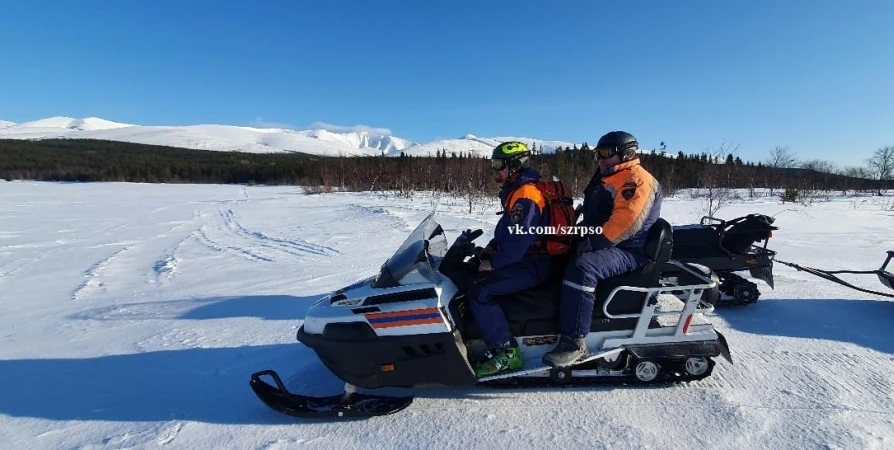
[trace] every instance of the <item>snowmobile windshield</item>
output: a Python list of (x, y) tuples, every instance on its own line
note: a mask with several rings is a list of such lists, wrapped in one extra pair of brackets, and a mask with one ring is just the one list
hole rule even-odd
[(391, 257), (384, 263), (372, 285), (376, 288), (392, 287), (423, 282), (438, 282), (437, 270), (447, 250), (447, 241), (442, 228), (433, 218), (435, 212), (432, 212), (413, 230), (405, 241)]

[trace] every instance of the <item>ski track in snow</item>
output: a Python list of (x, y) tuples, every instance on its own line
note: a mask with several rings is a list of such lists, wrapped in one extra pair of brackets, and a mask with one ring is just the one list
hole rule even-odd
[(156, 262), (153, 266), (153, 270), (156, 275), (156, 278), (172, 278), (176, 270), (179, 261), (173, 253), (168, 255), (164, 258)]
[[(177, 252), (193, 238), (195, 237), (195, 232), (182, 239), (172, 248), (164, 253), (162, 258), (157, 260), (152, 266), (153, 278), (148, 282), (153, 284), (160, 283), (173, 279), (176, 275), (181, 259), (177, 257)], [(182, 226), (178, 225), (170, 229), (169, 233), (176, 231)], [(164, 238), (168, 236), (163, 234), (156, 237), (158, 238)]]
[(392, 230), (402, 230), (412, 228), (407, 220), (400, 216), (396, 215), (391, 211), (383, 207), (377, 206), (367, 206), (356, 204), (348, 204), (345, 209), (350, 215), (348, 220), (355, 221), (375, 220), (383, 222), (380, 227)]
[(97, 262), (84, 272), (83, 277), (86, 279), (71, 293), (71, 300), (78, 301), (96, 291), (104, 288), (105, 284), (102, 278), (105, 271), (111, 266), (115, 259), (119, 257), (124, 253), (134, 248), (134, 245), (126, 245), (125, 247), (115, 252), (111, 255)]
[(172, 422), (172, 423), (164, 427), (162, 431), (157, 438), (157, 445), (162, 446), (166, 445), (174, 441), (183, 426), (182, 422)]
[(195, 236), (201, 243), (214, 250), (228, 252), (257, 262), (275, 262), (282, 259), (294, 259), (305, 260), (321, 257), (335, 256), (340, 253), (332, 248), (310, 243), (300, 238), (284, 239), (273, 237), (258, 231), (249, 231), (238, 221), (233, 210), (225, 207), (219, 207), (217, 215), (201, 226)]

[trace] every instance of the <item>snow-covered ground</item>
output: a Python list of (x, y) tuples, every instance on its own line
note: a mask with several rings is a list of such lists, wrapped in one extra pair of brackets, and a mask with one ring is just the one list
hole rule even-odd
[[(760, 282), (762, 300), (748, 307), (717, 310), (712, 320), (729, 341), (735, 364), (720, 360), (711, 378), (682, 386), (525, 389), (453, 388), (419, 390), (412, 406), (396, 415), (357, 421), (309, 421), (276, 414), (256, 399), (247, 383), (252, 372), (270, 367), (285, 375), (289, 387), (308, 394), (331, 394), (343, 388), (294, 337), (308, 305), (329, 291), (372, 274), (434, 205), (432, 198), (401, 199), (368, 193), (303, 194), (301, 188), (200, 185), (82, 184), (0, 181), (0, 448), (58, 449), (67, 448), (378, 448), (893, 448), (894, 440), (894, 299), (859, 292), (777, 264), (775, 291)], [(753, 211), (776, 215), (779, 228), (770, 243), (782, 260), (823, 268), (876, 269), (894, 242), (894, 214), (875, 199), (836, 198), (804, 208), (765, 198), (729, 205), (717, 214), (730, 219)], [(441, 199), (438, 216), (451, 241), (465, 228), (485, 228), (488, 237), (496, 220), (493, 203), (468, 213), (462, 203)], [(684, 196), (664, 201), (664, 217), (674, 224), (694, 223), (702, 216), (702, 202)], [(873, 290), (885, 290), (873, 276), (845, 277)]]

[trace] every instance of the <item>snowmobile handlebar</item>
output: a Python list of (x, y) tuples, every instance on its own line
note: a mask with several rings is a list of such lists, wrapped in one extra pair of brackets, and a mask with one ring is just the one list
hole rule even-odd
[(472, 256), (476, 254), (476, 246), (472, 242), (483, 234), (483, 230), (481, 229), (474, 230), (466, 229), (457, 238), (451, 246), (451, 248), (456, 248), (464, 257), (468, 256)]

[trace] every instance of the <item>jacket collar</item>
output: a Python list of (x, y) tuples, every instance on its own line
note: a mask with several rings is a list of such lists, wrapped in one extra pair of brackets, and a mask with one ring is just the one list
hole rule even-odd
[(505, 203), (510, 193), (523, 184), (528, 182), (540, 180), (541, 176), (534, 168), (527, 167), (513, 174), (505, 185), (502, 186), (500, 193), (501, 202)]
[(603, 177), (607, 177), (622, 171), (631, 169), (633, 167), (640, 165), (640, 159), (637, 157), (629, 161), (623, 162), (612, 167), (613, 168), (608, 169), (607, 173), (602, 174)]

